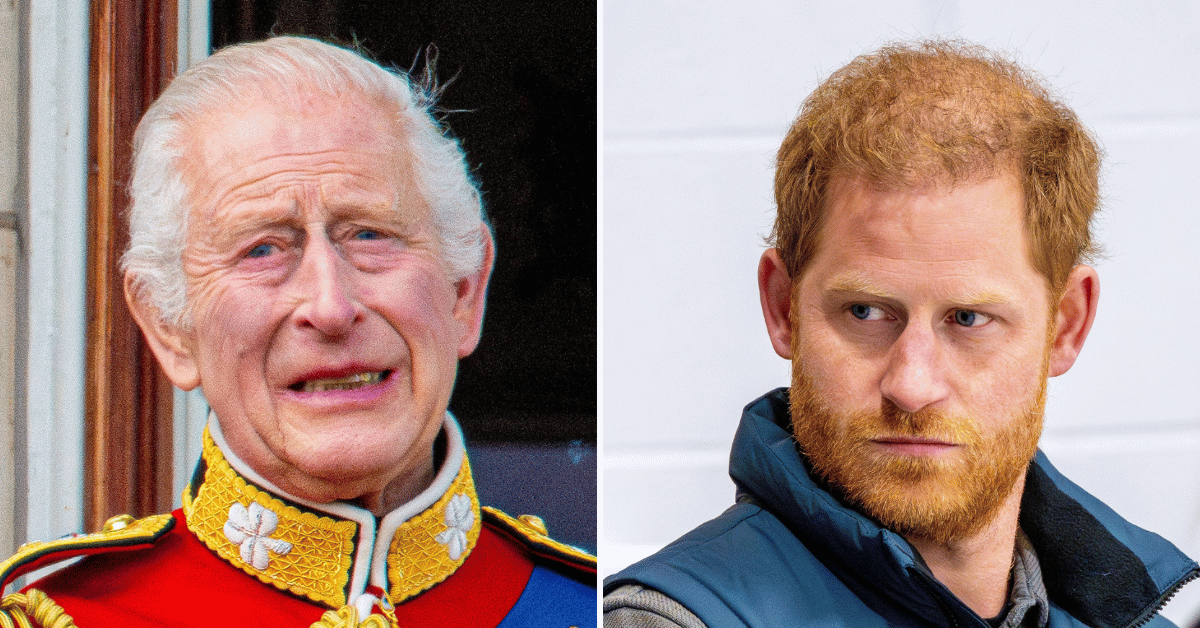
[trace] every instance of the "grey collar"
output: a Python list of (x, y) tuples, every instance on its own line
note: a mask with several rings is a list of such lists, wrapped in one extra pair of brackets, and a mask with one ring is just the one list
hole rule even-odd
[[(1024, 532), (1018, 528), (1012, 573), (1012, 586), (1008, 604), (1009, 610), (1000, 628), (1015, 628), (1028, 627), (1045, 628), (1049, 620), (1049, 601), (1036, 552)], [(1037, 608), (1036, 623), (1032, 621), (1031, 610)]]

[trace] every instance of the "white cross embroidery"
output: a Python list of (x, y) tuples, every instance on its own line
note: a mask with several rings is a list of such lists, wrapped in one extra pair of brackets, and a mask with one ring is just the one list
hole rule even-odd
[(474, 522), (474, 515), (470, 498), (465, 493), (460, 493), (453, 496), (447, 505), (445, 510), (444, 521), (447, 529), (435, 537), (438, 542), (446, 546), (450, 559), (456, 561), (461, 557), (466, 548), (467, 542), (466, 533), (472, 529)]
[(234, 503), (230, 508), (229, 517), (224, 526), (224, 533), (229, 541), (240, 546), (240, 554), (243, 561), (261, 571), (267, 569), (269, 562), (269, 551), (279, 555), (284, 555), (290, 552), (292, 545), (285, 541), (269, 537), (277, 529), (278, 517), (273, 511), (265, 508), (257, 502), (252, 502), (248, 509), (240, 503)]

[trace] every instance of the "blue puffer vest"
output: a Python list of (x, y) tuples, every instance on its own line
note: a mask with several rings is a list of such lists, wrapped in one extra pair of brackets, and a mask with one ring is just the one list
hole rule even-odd
[[(811, 626), (881, 627), (952, 626), (987, 628), (987, 624), (937, 581), (908, 541), (850, 508), (813, 481), (789, 434), (790, 419), (786, 389), (778, 389), (747, 405), (733, 445), (729, 471), (743, 500), (652, 556), (605, 580), (606, 593), (624, 584), (639, 583), (662, 592), (684, 605), (712, 628)], [(1200, 574), (1197, 564), (1160, 536), (1135, 527), (1057, 472), (1040, 451), (1028, 473), (1019, 523), (1036, 550), (1051, 604), (1050, 627), (1087, 626), (1098, 628), (1172, 625), (1156, 613), (1177, 589)]]

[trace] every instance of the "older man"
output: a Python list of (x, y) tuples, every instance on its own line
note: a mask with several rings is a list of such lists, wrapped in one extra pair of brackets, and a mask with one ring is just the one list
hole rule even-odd
[(4, 600), (10, 617), (55, 626), (421, 626), (580, 626), (595, 622), (594, 558), (549, 539), (536, 517), (514, 519), (478, 504), (460, 430), (446, 410), (459, 359), (473, 351), (479, 338), (494, 245), (462, 153), (432, 119), (430, 90), (343, 49), (305, 39), (284, 37), (225, 49), (177, 78), (144, 116), (135, 138), (130, 247), (124, 258), (128, 304), (166, 374), (182, 390), (201, 386), (212, 408), (201, 459), (179, 512), (135, 521), (117, 517), (100, 534), (30, 546), (3, 566), (3, 580), (48, 562), (85, 554), (88, 558)]
[(839, 69), (809, 97), (779, 150), (775, 182), (778, 211), (772, 247), (762, 256), (758, 276), (762, 307), (773, 348), (792, 363), (792, 387), (771, 392), (747, 406), (733, 446), (730, 471), (739, 491), (734, 507), (606, 582), (606, 626), (1110, 626), (1169, 625), (1155, 613), (1177, 589), (1200, 573), (1197, 565), (1160, 537), (1132, 526), (1058, 473), (1038, 450), (1047, 378), (1067, 372), (1082, 348), (1097, 309), (1098, 273), (1083, 263), (1093, 250), (1089, 226), (1098, 204), (1098, 148), (1073, 114), (1020, 66), (973, 46), (943, 41), (887, 47)]

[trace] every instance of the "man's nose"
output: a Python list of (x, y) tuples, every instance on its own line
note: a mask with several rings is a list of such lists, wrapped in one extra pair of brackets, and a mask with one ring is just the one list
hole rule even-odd
[(352, 269), (339, 250), (326, 236), (309, 238), (302, 257), (300, 270), (295, 277), (300, 300), (294, 312), (296, 323), (302, 327), (310, 327), (329, 337), (340, 337), (346, 335), (361, 315), (361, 306), (354, 292), (352, 279), (348, 276)]
[(887, 364), (880, 386), (882, 395), (894, 403), (900, 410), (911, 413), (942, 401), (948, 394), (941, 351), (936, 333), (933, 329), (910, 320), (890, 350)]

